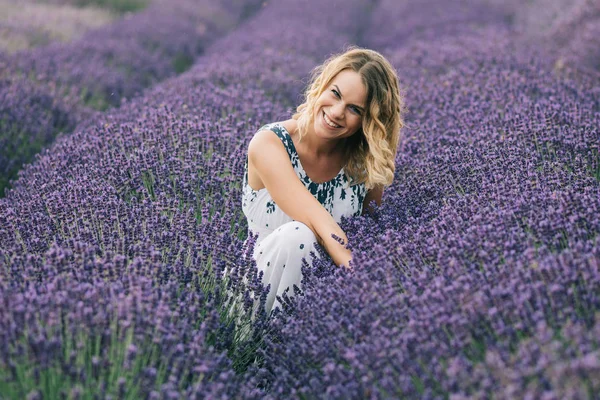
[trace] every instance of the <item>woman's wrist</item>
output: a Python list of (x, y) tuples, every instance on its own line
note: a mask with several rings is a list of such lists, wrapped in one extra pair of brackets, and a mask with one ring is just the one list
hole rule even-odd
[(352, 254), (350, 250), (345, 247), (347, 242), (342, 243), (344, 244), (339, 243), (335, 238), (331, 238), (330, 245), (333, 247), (330, 249), (328, 249), (330, 255), (337, 266), (339, 267), (343, 266), (347, 268), (351, 268), (350, 262), (352, 258)]
[(327, 252), (337, 266), (339, 267), (343, 265), (347, 268), (350, 268), (350, 261), (352, 258), (352, 253), (347, 247), (348, 239), (346, 235), (337, 223), (333, 222), (332, 218), (332, 226), (326, 228), (325, 232), (328, 232), (317, 236), (317, 241)]

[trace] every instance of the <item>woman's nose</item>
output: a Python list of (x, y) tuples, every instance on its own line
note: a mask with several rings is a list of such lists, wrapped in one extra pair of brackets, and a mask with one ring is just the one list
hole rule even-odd
[(331, 107), (331, 111), (330, 111), (332, 115), (331, 116), (339, 119), (343, 118), (344, 114), (344, 105), (342, 102), (338, 102)]

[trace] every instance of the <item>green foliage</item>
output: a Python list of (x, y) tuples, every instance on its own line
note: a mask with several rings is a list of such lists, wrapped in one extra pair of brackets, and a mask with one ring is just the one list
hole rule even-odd
[(173, 67), (176, 73), (179, 74), (185, 71), (193, 64), (194, 60), (193, 58), (186, 54), (181, 53), (177, 55), (176, 55), (172, 62), (173, 63)]
[(131, 12), (135, 12), (140, 10), (144, 8), (149, 4), (150, 0), (73, 0), (74, 5), (81, 7), (90, 6), (95, 6), (112, 10), (120, 13)]
[[(140, 350), (132, 361), (126, 362), (127, 350), (134, 340), (134, 326), (124, 328), (114, 317), (111, 323), (110, 333), (108, 341), (102, 334), (69, 329), (66, 318), (62, 318), (62, 323), (52, 327), (46, 327), (47, 337), (59, 337), (61, 342), (60, 357), (51, 361), (49, 365), (41, 366), (36, 362), (28, 343), (31, 333), (26, 329), (18, 342), (12, 345), (22, 348), (21, 358), (11, 360), (11, 365), (0, 365), (0, 393), (7, 398), (26, 398), (28, 394), (38, 392), (44, 394), (44, 398), (73, 398), (77, 391), (87, 398), (109, 394), (117, 397), (120, 377), (125, 379), (125, 391), (120, 398), (135, 399), (139, 394), (139, 381), (134, 378), (139, 375), (141, 368), (154, 362), (160, 352), (154, 347), (158, 346), (149, 340), (144, 343), (135, 343)], [(166, 380), (165, 375), (156, 377), (158, 386)], [(104, 385), (104, 391), (100, 388)]]
[[(9, 181), (17, 179), (18, 171), (22, 169), (22, 160), (31, 160), (35, 154), (37, 154), (48, 144), (45, 137), (30, 135), (19, 127), (0, 118), (0, 132), (7, 138), (5, 141), (7, 148), (3, 150), (5, 154), (9, 154), (14, 161), (13, 165), (3, 166), (4, 170), (4, 174), (0, 174), (0, 198), (4, 197), (7, 191), (11, 186)], [(68, 124), (58, 124), (54, 129), (51, 136), (56, 137), (61, 132), (72, 127)]]

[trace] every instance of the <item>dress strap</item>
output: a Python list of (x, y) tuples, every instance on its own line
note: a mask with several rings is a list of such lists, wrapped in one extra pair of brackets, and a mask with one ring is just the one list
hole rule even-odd
[(289, 133), (284, 126), (278, 123), (274, 123), (268, 124), (260, 128), (260, 130), (264, 129), (268, 129), (272, 131), (277, 135), (284, 145), (289, 157), (293, 164), (295, 159), (297, 159), (296, 153), (295, 147), (293, 143), (292, 139)]

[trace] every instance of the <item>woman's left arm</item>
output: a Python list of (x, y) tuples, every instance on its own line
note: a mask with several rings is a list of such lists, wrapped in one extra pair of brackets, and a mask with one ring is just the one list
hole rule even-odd
[(363, 207), (361, 216), (367, 213), (371, 213), (374, 210), (369, 205), (370, 202), (374, 200), (379, 207), (381, 204), (383, 193), (383, 185), (378, 185), (372, 189), (368, 191), (363, 202)]

